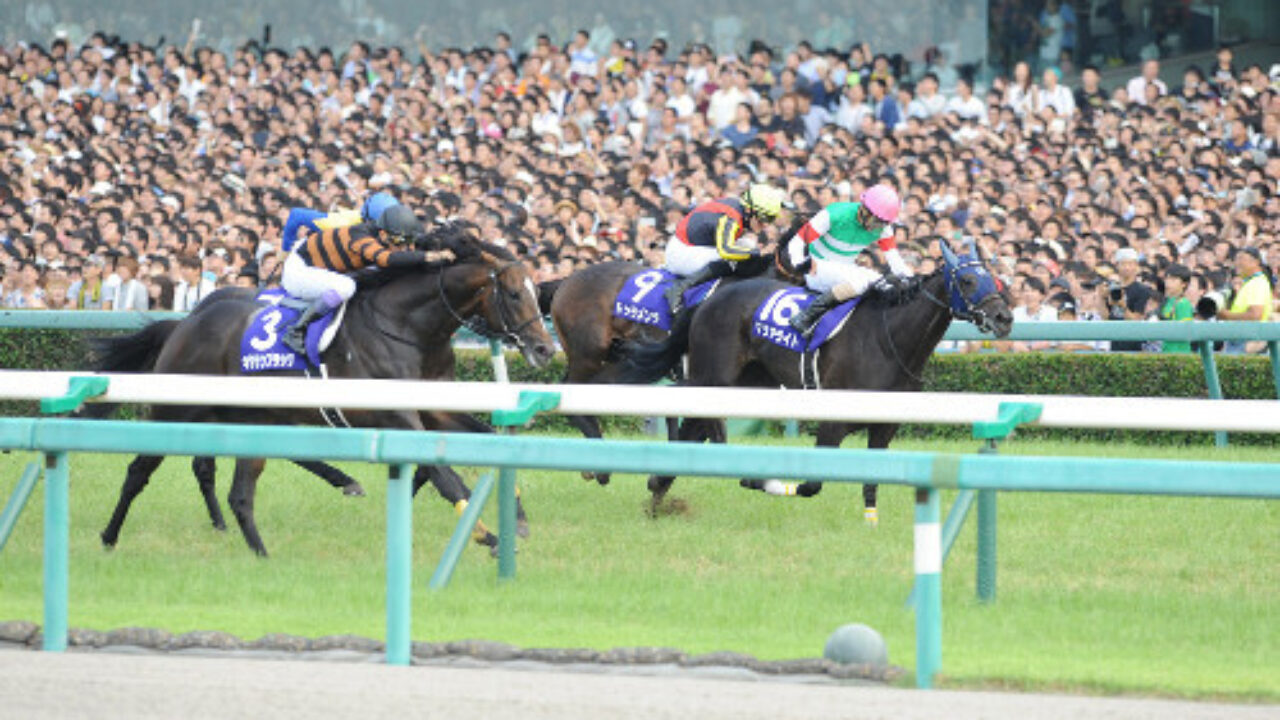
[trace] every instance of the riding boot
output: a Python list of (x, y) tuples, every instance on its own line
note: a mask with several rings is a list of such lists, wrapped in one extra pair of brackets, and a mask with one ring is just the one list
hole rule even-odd
[(724, 276), (733, 272), (733, 264), (727, 261), (713, 261), (695, 273), (676, 279), (668, 288), (665, 294), (672, 316), (679, 314), (683, 309), (683, 294), (688, 290), (702, 283)]
[(307, 353), (305, 345), (308, 326), (334, 308), (341, 304), (342, 298), (337, 292), (329, 290), (312, 302), (293, 325), (285, 332), (281, 339), (282, 343), (302, 357), (306, 357)]
[(804, 311), (790, 317), (789, 324), (806, 340), (811, 337), (818, 322), (824, 313), (838, 305), (842, 302), (833, 291), (827, 291), (815, 298), (812, 302)]

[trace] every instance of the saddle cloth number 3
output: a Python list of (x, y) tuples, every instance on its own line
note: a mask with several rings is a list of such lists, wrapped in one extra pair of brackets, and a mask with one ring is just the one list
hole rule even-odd
[(249, 339), (250, 345), (259, 352), (268, 352), (275, 344), (279, 333), (278, 327), (282, 319), (282, 312), (278, 309), (273, 309), (264, 314), (262, 329), (264, 336), (256, 336)]

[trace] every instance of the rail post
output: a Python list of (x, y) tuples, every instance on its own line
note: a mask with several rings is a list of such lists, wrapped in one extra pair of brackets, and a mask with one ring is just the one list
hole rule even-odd
[(932, 689), (935, 677), (941, 668), (942, 651), (941, 558), (941, 540), (939, 491), (933, 488), (917, 488), (915, 501), (914, 556), (915, 585), (917, 593), (916, 614), (916, 674), (917, 688)]
[(44, 606), (43, 647), (44, 651), (63, 652), (67, 646), (68, 608), (69, 521), (68, 454), (64, 451), (45, 453), (44, 573), (43, 578)]
[[(516, 471), (514, 467), (502, 467), (499, 472), (498, 483), (498, 503), (499, 522), (498, 545), (498, 580), (503, 581), (515, 579), (516, 571), (517, 499), (516, 484)], [(494, 425), (503, 428), (504, 434), (515, 436), (517, 427), (530, 423), (537, 412), (555, 409), (560, 403), (560, 392), (522, 391), (518, 396), (517, 407), (509, 410), (495, 410), (491, 416)]]
[(1278, 399), (1280, 399), (1280, 341), (1269, 341), (1268, 346), (1274, 385)]
[[(997, 495), (995, 490), (989, 489), (977, 490), (977, 523), (976, 593), (979, 601), (983, 603), (995, 602), (997, 579)], [(988, 440), (986, 445), (978, 451), (982, 454), (997, 454), (996, 440)]]
[(409, 665), (411, 645), (412, 525), (412, 489), (414, 473), (414, 465), (405, 463), (390, 466), (387, 496), (387, 617), (386, 662), (390, 665)]
[[(1208, 393), (1211, 399), (1222, 399), (1223, 395), (1213, 349), (1213, 344), (1210, 340), (1196, 343), (1202, 361)], [(1228, 434), (1224, 431), (1215, 431), (1215, 445), (1220, 448), (1228, 446)], [(1272, 354), (1273, 370), (1276, 362), (1274, 353)]]
[(0, 516), (0, 551), (4, 548), (26, 504), (39, 476), (39, 467), (37, 463), (31, 461), (26, 467), (14, 491)]

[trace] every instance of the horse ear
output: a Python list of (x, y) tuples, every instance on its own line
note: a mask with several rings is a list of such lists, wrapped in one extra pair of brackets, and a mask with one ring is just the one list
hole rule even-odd
[(940, 248), (946, 264), (953, 266), (958, 265), (959, 261), (953, 249), (951, 248), (950, 243), (945, 237), (939, 243)]
[(975, 256), (973, 257), (978, 257), (978, 249), (975, 240), (971, 237), (965, 239), (964, 245), (966, 249), (966, 253)]

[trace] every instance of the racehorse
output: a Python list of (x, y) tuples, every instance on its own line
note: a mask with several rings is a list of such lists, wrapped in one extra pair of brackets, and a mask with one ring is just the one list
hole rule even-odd
[[(553, 343), (541, 321), (535, 289), (526, 267), (503, 249), (455, 234), (447, 236), (447, 245), (459, 256), (455, 264), (440, 270), (417, 268), (379, 271), (348, 304), (345, 320), (324, 355), (330, 377), (369, 378), (452, 378), (455, 359), (449, 338), (463, 324), (480, 334), (513, 342), (535, 368), (546, 364), (554, 352)], [(173, 329), (166, 339), (148, 329), (101, 345), (102, 364), (120, 366), (115, 353), (128, 352), (141, 358), (155, 351), (155, 343), (162, 343), (152, 369), (158, 373), (238, 375), (240, 339), (262, 306), (248, 293), (230, 292), (216, 298), (212, 296)], [(156, 406), (151, 414), (155, 420), (186, 422), (232, 422), (266, 424), (315, 424), (320, 418), (315, 410), (202, 406)], [(411, 429), (488, 430), (488, 426), (467, 416), (431, 413), (427, 424), (421, 412), (342, 410), (346, 420), (354, 426)], [(263, 459), (238, 459), (228, 502), (250, 548), (259, 555), (267, 554), (254, 520), (253, 505), (256, 484), (264, 464)], [(101, 539), (113, 546), (131, 504), (162, 460), (164, 456), (138, 456), (130, 465), (115, 512)], [(415, 479), (415, 491), (437, 470), (426, 466)]]
[[(566, 357), (565, 383), (619, 383), (627, 366), (621, 363), (620, 349), (626, 345), (658, 342), (669, 334), (656, 326), (632, 321), (614, 314), (614, 302), (630, 278), (644, 274), (651, 276), (640, 283), (642, 291), (660, 293), (656, 286), (660, 276), (656, 270), (630, 262), (612, 261), (590, 265), (557, 282), (543, 283), (544, 309), (549, 311)], [(602, 435), (599, 418), (595, 416), (571, 416), (567, 419), (588, 438), (599, 439)], [(688, 308), (673, 319), (672, 327), (678, 337), (683, 337), (698, 306)], [(773, 265), (774, 255), (767, 255), (751, 263), (744, 263), (739, 272), (744, 275), (756, 275), (764, 264)], [(583, 476), (605, 486), (611, 479), (607, 472), (584, 472)], [(676, 439), (676, 419), (667, 418), (668, 439)], [(549, 290), (551, 298), (549, 304), (544, 300)]]
[[(816, 358), (817, 375), (823, 388), (905, 391), (921, 390), (923, 368), (954, 318), (966, 320), (999, 337), (1006, 337), (1012, 328), (1013, 317), (996, 281), (970, 241), (964, 254), (956, 254), (944, 241), (942, 266), (930, 275), (910, 280), (904, 287), (878, 286), (868, 291), (841, 330), (822, 347)], [(688, 386), (717, 386), (804, 387), (798, 353), (753, 335), (753, 324), (762, 305), (785, 284), (766, 279), (738, 282), (717, 292), (699, 308), (684, 339), (672, 335), (662, 342), (622, 348), (628, 368), (619, 374), (620, 382), (652, 382), (681, 360), (682, 344), (688, 345)], [(826, 422), (818, 426), (817, 447), (838, 447), (848, 433), (867, 427), (869, 449), (886, 449), (900, 425)], [(713, 421), (690, 418), (681, 423), (679, 441), (723, 441)], [(654, 476), (648, 480), (654, 509), (659, 506), (675, 478)], [(878, 486), (869, 483), (863, 487), (864, 502), (873, 520)], [(798, 495), (809, 497), (820, 493), (821, 482), (808, 481), (795, 488)], [(744, 486), (763, 490), (762, 481), (743, 480)], [(779, 318), (784, 323), (797, 309), (793, 307)]]
[[(95, 338), (89, 340), (96, 361), (93, 368), (96, 372), (152, 372), (163, 345), (180, 321), (163, 320), (150, 323), (144, 332), (134, 336)], [(414, 493), (429, 481), (445, 500), (456, 507), (463, 501), (469, 500), (471, 492), (458, 474), (447, 466), (424, 466), (418, 466), (414, 480)], [(214, 530), (225, 531), (226, 524), (215, 494), (216, 462), (214, 457), (193, 457), (191, 466)], [(335, 466), (316, 460), (292, 460), (291, 462), (323, 480), (349, 497), (362, 497), (366, 494), (360, 483)], [(468, 416), (423, 412), (423, 426), (431, 430), (457, 430), (469, 432), (492, 432), (491, 428)], [(194, 309), (195, 313), (230, 296), (249, 301), (258, 294), (253, 289), (226, 287), (218, 290)], [(100, 419), (110, 416), (119, 405), (108, 403), (96, 403), (85, 406), (74, 414), (80, 417)], [(478, 521), (474, 534), (477, 543), (496, 551), (497, 538)], [(107, 547), (115, 547), (124, 517), (123, 513), (100, 536)], [(525, 537), (528, 531), (523, 509), (517, 499), (520, 534)]]

